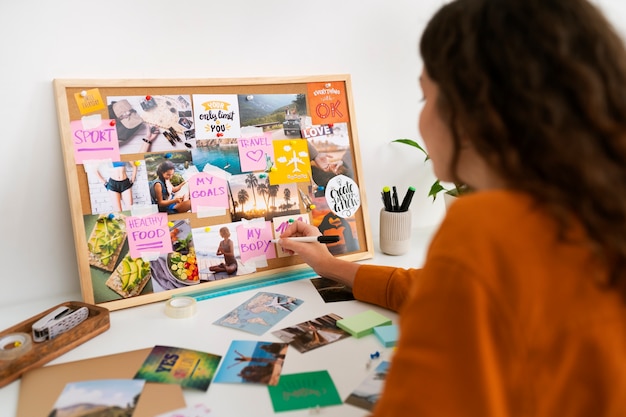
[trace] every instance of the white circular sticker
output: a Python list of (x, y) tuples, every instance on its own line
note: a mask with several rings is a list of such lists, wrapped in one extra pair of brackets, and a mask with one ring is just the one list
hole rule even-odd
[(348, 177), (343, 175), (337, 175), (328, 182), (325, 188), (325, 198), (330, 209), (338, 216), (344, 218), (352, 217), (359, 208), (361, 203), (360, 196), (360, 192), (358, 186), (355, 181)]

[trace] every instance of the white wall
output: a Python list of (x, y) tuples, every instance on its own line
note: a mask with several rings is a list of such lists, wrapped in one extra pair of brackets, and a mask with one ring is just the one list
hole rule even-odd
[[(421, 155), (409, 148), (388, 143), (396, 137), (419, 138), (416, 125), (421, 94), (416, 80), (421, 67), (416, 45), (425, 23), (444, 0), (317, 0), (313, 1), (201, 0), (110, 0), (102, 3), (79, 0), (36, 1), (32, 0), (2, 1), (0, 5), (1, 118), (3, 161), (0, 179), (0, 217), (3, 223), (0, 244), (0, 306), (9, 306), (50, 296), (79, 295), (79, 280), (52, 85), (53, 78), (205, 78), (310, 75), (349, 73), (352, 77), (354, 104), (372, 231), (377, 234), (381, 187), (394, 184), (404, 191), (410, 184), (417, 187), (413, 208), (416, 227), (437, 224), (443, 214), (443, 201), (432, 202), (425, 197), (434, 177)], [(626, 16), (624, 0), (603, 0), (599, 2), (617, 23)]]

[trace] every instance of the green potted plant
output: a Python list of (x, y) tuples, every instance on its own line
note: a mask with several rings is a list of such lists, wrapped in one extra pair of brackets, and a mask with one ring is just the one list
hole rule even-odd
[[(453, 184), (453, 188), (447, 188), (442, 185), (438, 178), (432, 185), (428, 193), (428, 196), (433, 198), (433, 202), (441, 191), (442, 192), (452, 197), (457, 197), (469, 191), (469, 188), (464, 184)], [(415, 148), (422, 152), (426, 156), (424, 161), (428, 161), (430, 158), (426, 150), (415, 141), (410, 139), (403, 138), (401, 139), (397, 139), (392, 141), (392, 143), (401, 143)]]

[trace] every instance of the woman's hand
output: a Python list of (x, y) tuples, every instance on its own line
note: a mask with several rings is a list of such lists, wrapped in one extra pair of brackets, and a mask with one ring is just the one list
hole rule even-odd
[(321, 169), (325, 171), (329, 170), (330, 164), (330, 157), (328, 154), (324, 153), (319, 153), (314, 159), (315, 164)]
[(321, 234), (316, 227), (300, 221), (296, 221), (288, 226), (286, 230), (281, 234), (279, 243), (284, 251), (289, 254), (297, 254), (318, 273), (321, 275), (325, 269), (326, 265), (335, 260), (333, 256), (329, 251), (325, 244), (318, 243), (298, 242), (290, 240), (289, 237), (302, 236), (320, 236)]
[(315, 242), (311, 243), (307, 242), (301, 242), (290, 240), (289, 237), (304, 236), (320, 236), (321, 234), (318, 228), (301, 221), (296, 221), (288, 226), (286, 230), (281, 234), (278, 243), (286, 253), (299, 255), (316, 273), (323, 277), (333, 279), (352, 287), (356, 273), (360, 265), (356, 263), (350, 262), (336, 258), (332, 255), (325, 244)]
[(158, 137), (159, 134), (161, 133), (158, 127), (153, 125), (151, 125), (148, 129), (149, 134), (148, 135), (148, 140), (151, 142)]

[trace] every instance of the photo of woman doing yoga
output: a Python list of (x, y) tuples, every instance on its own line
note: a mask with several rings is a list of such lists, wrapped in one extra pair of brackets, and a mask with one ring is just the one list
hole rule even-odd
[(210, 267), (209, 270), (215, 273), (221, 272), (225, 272), (230, 275), (237, 273), (238, 265), (234, 253), (234, 246), (233, 242), (230, 238), (230, 230), (225, 226), (220, 228), (219, 234), (223, 239), (220, 243), (217, 250), (216, 255), (224, 255), (224, 262)]

